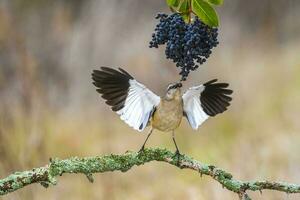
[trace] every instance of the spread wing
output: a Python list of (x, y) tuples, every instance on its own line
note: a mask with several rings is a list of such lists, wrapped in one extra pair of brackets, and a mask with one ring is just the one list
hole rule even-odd
[(124, 70), (120, 68), (117, 70), (110, 68), (102, 66), (100, 70), (94, 70), (92, 74), (93, 83), (97, 88), (97, 90), (106, 101), (107, 105), (111, 106), (112, 110), (119, 114), (121, 119), (136, 130), (143, 131), (152, 115), (156, 106), (160, 103), (160, 98), (142, 84), (138, 82), (128, 73)]
[(189, 123), (193, 129), (197, 129), (203, 122), (211, 116), (212, 117), (224, 112), (230, 104), (230, 101), (233, 99), (229, 96), (234, 92), (228, 88), (229, 84), (225, 83), (216, 83), (218, 79), (214, 79), (202, 85), (197, 86), (189, 88), (183, 95), (184, 111), (185, 115), (188, 119)]

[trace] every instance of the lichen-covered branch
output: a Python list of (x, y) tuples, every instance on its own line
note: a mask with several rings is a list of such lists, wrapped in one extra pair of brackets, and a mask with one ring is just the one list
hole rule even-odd
[(208, 175), (217, 181), (225, 188), (238, 194), (241, 199), (250, 199), (246, 192), (249, 190), (254, 191), (271, 190), (275, 190), (288, 193), (300, 193), (300, 185), (281, 182), (261, 181), (242, 181), (234, 179), (232, 175), (224, 170), (212, 165), (203, 164), (185, 155), (180, 156), (179, 161), (175, 154), (169, 150), (156, 148), (157, 149), (145, 149), (142, 153), (132, 152), (127, 152), (122, 155), (110, 155), (93, 157), (81, 158), (76, 157), (62, 160), (58, 159), (50, 159), (50, 164), (43, 167), (33, 169), (29, 171), (17, 172), (1, 180), (0, 181), (0, 195), (4, 195), (24, 187), (29, 184), (38, 183), (45, 187), (56, 184), (57, 182), (56, 177), (64, 174), (65, 173), (81, 173), (86, 175), (89, 181), (93, 182), (92, 174), (118, 170), (119, 171), (126, 172), (134, 166), (142, 165), (151, 161), (156, 161), (165, 162), (180, 168), (194, 170), (203, 175)]

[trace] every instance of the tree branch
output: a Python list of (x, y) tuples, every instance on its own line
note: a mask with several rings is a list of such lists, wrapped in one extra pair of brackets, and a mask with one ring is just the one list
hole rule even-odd
[(126, 172), (134, 166), (142, 165), (151, 161), (156, 161), (165, 162), (180, 168), (183, 169), (190, 169), (198, 172), (202, 175), (206, 175), (211, 177), (218, 182), (225, 188), (238, 194), (241, 199), (250, 200), (251, 198), (245, 193), (249, 190), (252, 191), (273, 190), (289, 193), (300, 193), (300, 185), (281, 182), (259, 181), (241, 181), (233, 178), (231, 174), (213, 165), (207, 165), (199, 162), (186, 155), (182, 155), (178, 161), (175, 153), (168, 150), (156, 148), (157, 149), (145, 149), (144, 152), (139, 153), (133, 152), (127, 152), (122, 155), (110, 155), (93, 157), (81, 158), (76, 157), (64, 160), (56, 159), (50, 159), (50, 164), (43, 167), (33, 169), (29, 171), (17, 172), (1, 180), (0, 181), (0, 195), (4, 195), (24, 187), (29, 184), (38, 183), (45, 187), (58, 184), (57, 183), (56, 177), (64, 174), (65, 173), (80, 173), (85, 174), (90, 182), (93, 182), (92, 173), (101, 173), (111, 171), (119, 171)]

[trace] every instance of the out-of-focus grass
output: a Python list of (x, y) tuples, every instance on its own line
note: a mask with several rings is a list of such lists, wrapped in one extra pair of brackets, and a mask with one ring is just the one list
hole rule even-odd
[[(154, 13), (163, 5), (147, 2), (149, 8), (138, 13), (130, 11), (139, 3), (130, 4), (124, 1), (119, 12), (113, 12), (116, 6), (114, 1), (96, 1), (91, 4), (86, 4), (81, 15), (77, 14), (77, 10), (70, 7), (70, 3), (43, 1), (47, 5), (45, 10), (30, 7), (20, 14), (8, 0), (0, 5), (0, 156), (0, 176), (4, 177), (15, 171), (28, 169), (47, 164), (50, 157), (90, 156), (114, 153), (123, 153), (128, 150), (138, 150), (147, 134), (137, 133), (121, 121), (103, 102), (93, 88), (89, 75), (94, 66), (109, 65), (121, 65), (158, 94), (163, 94), (165, 85), (177, 79), (177, 71), (171, 62), (165, 61), (162, 50), (147, 49), (147, 42), (151, 34)], [(282, 43), (263, 27), (256, 32), (249, 32), (242, 30), (241, 22), (236, 22), (225, 13), (220, 33), (220, 44), (206, 64), (190, 76), (184, 88), (215, 78), (228, 82), (234, 90), (234, 99), (228, 111), (204, 123), (198, 131), (193, 131), (185, 120), (176, 132), (177, 142), (181, 151), (203, 162), (214, 164), (231, 172), (237, 179), (248, 180), (262, 179), (279, 180), (299, 183), (300, 145), (299, 124), (300, 81), (299, 36)], [(147, 199), (233, 199), (237, 197), (223, 188), (214, 181), (187, 170), (182, 170), (160, 163), (150, 163), (144, 166), (136, 167), (126, 173), (115, 172), (95, 175), (95, 184), (90, 184), (83, 175), (65, 175), (60, 178), (57, 186), (46, 189), (38, 185), (32, 185), (2, 198), (6, 200), (17, 199)], [(164, 147), (174, 149), (170, 134), (156, 132), (151, 136), (148, 146)], [(252, 193), (253, 199), (286, 199), (286, 194), (272, 192)], [(299, 199), (300, 195), (290, 195), (288, 199)], [(271, 28), (275, 33), (283, 33)], [(224, 10), (229, 9), (225, 4)]]

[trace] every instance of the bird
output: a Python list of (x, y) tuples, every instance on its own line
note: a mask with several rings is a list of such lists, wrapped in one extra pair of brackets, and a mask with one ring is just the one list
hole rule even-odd
[(116, 69), (107, 67), (101, 67), (100, 70), (93, 70), (92, 75), (93, 84), (96, 86), (96, 90), (110, 107), (115, 112), (120, 116), (121, 120), (125, 121), (129, 126), (141, 133), (148, 125), (150, 128), (148, 134), (139, 152), (143, 151), (150, 136), (154, 130), (158, 130), (162, 132), (168, 132), (172, 133), (172, 139), (176, 148), (176, 155), (181, 155), (175, 139), (175, 130), (180, 126), (183, 117), (187, 119), (192, 129), (197, 130), (200, 125), (210, 117), (213, 117), (227, 110), (232, 100), (231, 94), (234, 90), (228, 89), (229, 83), (219, 83), (216, 78), (200, 85), (191, 87), (182, 94), (182, 82), (177, 82), (169, 84), (166, 90), (166, 94), (161, 97), (154, 93), (143, 84), (139, 82), (126, 71), (121, 68)]

